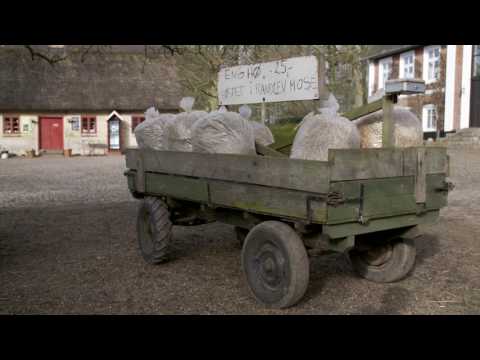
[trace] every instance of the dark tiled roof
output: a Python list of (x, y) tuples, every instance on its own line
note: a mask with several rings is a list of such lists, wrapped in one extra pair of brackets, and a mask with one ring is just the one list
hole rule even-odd
[(367, 59), (375, 59), (384, 57), (403, 52), (420, 46), (422, 45), (372, 45), (371, 48), (370, 53), (364, 58)]
[(177, 77), (174, 56), (157, 56), (146, 64), (142, 45), (132, 45), (133, 49), (125, 46), (109, 52), (89, 54), (82, 63), (80, 52), (70, 47), (68, 58), (52, 66), (45, 61), (38, 59), (33, 61), (26, 49), (21, 47), (0, 46), (0, 110), (17, 111), (109, 111), (144, 110), (153, 105), (162, 110), (176, 110), (181, 96), (181, 90)]

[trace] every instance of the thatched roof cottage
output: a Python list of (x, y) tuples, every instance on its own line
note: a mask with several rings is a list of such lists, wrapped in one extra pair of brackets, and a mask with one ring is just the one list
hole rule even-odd
[(110, 153), (118, 152), (127, 147), (136, 145), (133, 130), (143, 119), (145, 110), (151, 106), (157, 107), (160, 112), (177, 112), (181, 91), (177, 77), (174, 57), (169, 55), (146, 58), (143, 46), (115, 46), (103, 51), (87, 52), (83, 46), (66, 45), (62, 47), (48, 50), (59, 52), (58, 57), (66, 57), (53, 65), (43, 59), (35, 57), (33, 60), (28, 50), (22, 46), (0, 46), (0, 148), (4, 148), (14, 153), (22, 154), (29, 150), (37, 152), (61, 152), (65, 149), (71, 149), (74, 154), (89, 154), (95, 149), (101, 148)]

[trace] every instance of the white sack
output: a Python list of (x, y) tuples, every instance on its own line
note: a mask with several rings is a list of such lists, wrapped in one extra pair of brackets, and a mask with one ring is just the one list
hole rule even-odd
[(311, 113), (306, 116), (302, 121), (300, 128), (298, 130), (293, 143), (290, 157), (296, 159), (328, 161), (328, 149), (348, 149), (360, 147), (360, 136), (356, 126), (349, 120), (338, 115), (334, 115), (333, 111), (317, 115)]
[(255, 145), (255, 139), (253, 129), (248, 120), (241, 117), (238, 113), (232, 112), (223, 112), (215, 111), (196, 121), (192, 128), (192, 146), (194, 152), (211, 153), (236, 154), (248, 154), (252, 155), (256, 154)]
[[(406, 147), (421, 146), (423, 142), (423, 135), (422, 124), (415, 114), (405, 107), (395, 106), (393, 112), (394, 131), (393, 135), (395, 147)], [(378, 148), (382, 147), (383, 110), (380, 110), (364, 116), (352, 122), (358, 127), (361, 137), (361, 148)]]
[(253, 129), (254, 133), (255, 141), (264, 146), (267, 146), (274, 143), (275, 142), (274, 137), (270, 129), (266, 126), (256, 121), (249, 121), (249, 122)]
[(147, 110), (145, 114), (145, 120), (136, 127), (134, 133), (139, 149), (167, 150), (167, 144), (165, 136), (165, 129), (166, 125), (175, 120), (175, 115), (171, 114), (160, 114), (157, 110), (152, 107)]
[(165, 127), (166, 148), (170, 151), (179, 151), (192, 152), (192, 145), (191, 140), (192, 136), (191, 132), (193, 124), (198, 120), (207, 115), (208, 113), (204, 111), (194, 111), (190, 112), (184, 112), (176, 115), (175, 120), (167, 123)]
[[(273, 135), (271, 131), (268, 127), (261, 123), (253, 120), (249, 122), (253, 129), (255, 138), (255, 141), (264, 146), (267, 146), (274, 143), (274, 139)], [(251, 118), (252, 112), (251, 108), (247, 105), (242, 105), (239, 109), (240, 116), (247, 120)]]

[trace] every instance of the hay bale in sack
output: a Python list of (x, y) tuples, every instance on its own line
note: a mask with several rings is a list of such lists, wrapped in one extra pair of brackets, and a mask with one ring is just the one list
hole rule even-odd
[(190, 112), (184, 112), (176, 115), (175, 120), (166, 124), (165, 130), (165, 134), (167, 149), (171, 151), (179, 151), (192, 152), (192, 145), (191, 141), (192, 135), (191, 131), (192, 127), (195, 122), (208, 114), (206, 111), (192, 111)]
[(267, 146), (272, 144), (275, 142), (274, 137), (270, 129), (266, 126), (256, 121), (251, 120), (249, 122), (253, 129), (255, 138), (255, 141), (264, 146)]
[(175, 120), (175, 115), (171, 114), (161, 114), (153, 107), (147, 110), (145, 114), (145, 120), (135, 128), (134, 134), (139, 148), (142, 149), (167, 150), (167, 144), (165, 136), (165, 126)]
[[(274, 143), (274, 138), (272, 133), (269, 128), (262, 124), (253, 120), (249, 122), (253, 129), (255, 138), (255, 141), (264, 146), (267, 146)], [(247, 105), (244, 105), (239, 108), (239, 115), (245, 119), (249, 120), (252, 114), (251, 108)]]
[[(423, 131), (421, 121), (406, 107), (395, 106), (393, 112), (393, 120), (394, 128), (393, 135), (395, 147), (406, 147), (421, 146), (423, 142)], [(364, 116), (352, 122), (358, 127), (361, 137), (361, 148), (378, 148), (382, 147), (383, 110), (380, 110)]]
[(328, 149), (348, 149), (360, 147), (360, 136), (356, 126), (351, 121), (332, 112), (327, 111), (316, 116), (312, 113), (308, 114), (302, 121), (301, 125), (295, 136), (291, 152), (291, 158), (298, 159), (328, 161)]
[(235, 112), (224, 112), (214, 111), (195, 122), (192, 128), (192, 144), (194, 152), (232, 154), (247, 154), (251, 155), (256, 154), (255, 145), (255, 139), (253, 129), (248, 121)]

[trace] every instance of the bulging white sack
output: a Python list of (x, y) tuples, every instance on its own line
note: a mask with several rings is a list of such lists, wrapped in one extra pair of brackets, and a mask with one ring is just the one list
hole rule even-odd
[(145, 114), (145, 120), (136, 127), (134, 133), (139, 148), (142, 149), (163, 150), (167, 150), (167, 142), (165, 136), (165, 131), (166, 125), (174, 121), (176, 116), (172, 114), (161, 114), (153, 107), (147, 110)]
[[(264, 146), (267, 146), (274, 143), (274, 138), (272, 133), (268, 127), (261, 123), (252, 120), (248, 123), (250, 123), (254, 131), (255, 141)], [(247, 105), (242, 105), (239, 109), (239, 113), (241, 117), (248, 120), (251, 118), (252, 112), (251, 108)]]
[(248, 120), (245, 119), (235, 112), (224, 112), (214, 111), (195, 122), (192, 128), (192, 147), (194, 152), (209, 153), (236, 154), (247, 154), (252, 155), (256, 154), (255, 145), (255, 138), (253, 129)]
[[(395, 147), (406, 147), (421, 146), (423, 142), (423, 135), (422, 124), (415, 114), (405, 107), (395, 106), (393, 112), (393, 118), (394, 128), (393, 135)], [(380, 110), (364, 116), (352, 122), (358, 127), (360, 134), (362, 148), (382, 148), (383, 110)]]
[(328, 149), (351, 149), (360, 147), (360, 136), (357, 127), (351, 121), (332, 112), (327, 112), (317, 115), (310, 113), (304, 118), (298, 130), (293, 143), (290, 157), (296, 159), (328, 161)]
[(249, 122), (253, 129), (255, 138), (255, 141), (264, 146), (267, 146), (274, 143), (275, 142), (274, 137), (270, 129), (266, 126), (256, 121), (249, 121)]
[(198, 120), (207, 115), (208, 113), (204, 111), (193, 111), (189, 112), (183, 112), (175, 116), (175, 120), (167, 123), (165, 127), (166, 149), (172, 151), (179, 151), (192, 152), (192, 133), (191, 131), (194, 123)]

